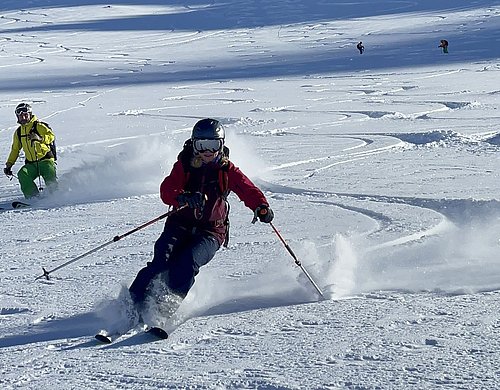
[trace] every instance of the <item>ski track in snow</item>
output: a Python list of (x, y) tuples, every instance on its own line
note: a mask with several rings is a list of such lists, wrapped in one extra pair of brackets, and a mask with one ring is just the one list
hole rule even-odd
[[(0, 210), (3, 239), (1, 270), (3, 287), (0, 291), (0, 347), (3, 356), (0, 380), (1, 388), (258, 388), (273, 389), (324, 388), (496, 388), (498, 372), (498, 264), (500, 202), (498, 198), (498, 74), (500, 66), (485, 42), (498, 42), (499, 4), (462, 2), (443, 12), (429, 2), (360, 1), (348, 3), (273, 1), (262, 3), (240, 0), (202, 5), (75, 5), (53, 7), (41, 0), (30, 5), (5, 2), (0, 14), (1, 42), (0, 150), (6, 156), (14, 128), (11, 111), (20, 100), (30, 99), (38, 116), (57, 127), (60, 189), (52, 198), (42, 199), (29, 210)], [(53, 275), (51, 280), (32, 281), (45, 266), (48, 270), (164, 212), (156, 191), (197, 118), (215, 115), (226, 126), (232, 159), (264, 189), (276, 213), (275, 222), (329, 299), (321, 302), (267, 226), (248, 226), (252, 214), (232, 196), (231, 241), (202, 272), (170, 328), (174, 331), (166, 342), (154, 342), (137, 329), (104, 347), (91, 337), (111, 320), (117, 293), (151, 257), (160, 226), (140, 232)], [(0, 190), (0, 204), (9, 204), (20, 195), (17, 182), (5, 179)], [(444, 36), (452, 36), (449, 61), (442, 61), (435, 43)], [(362, 39), (368, 50), (359, 58), (353, 46)]]

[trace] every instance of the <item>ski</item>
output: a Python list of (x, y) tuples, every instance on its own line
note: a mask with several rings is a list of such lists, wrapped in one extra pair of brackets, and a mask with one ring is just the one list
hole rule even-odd
[[(107, 334), (102, 332), (95, 334), (94, 338), (101, 343), (106, 344), (110, 344), (120, 337), (124, 335), (129, 332), (121, 333)], [(142, 333), (153, 336), (158, 339), (164, 340), (169, 337), (168, 333), (163, 329), (159, 327), (153, 326), (155, 327), (146, 327)]]
[(19, 209), (27, 208), (31, 206), (30, 204), (20, 201), (12, 201), (10, 202), (2, 202), (0, 205), (0, 209), (1, 211), (5, 211)]
[(17, 209), (30, 207), (31, 205), (27, 203), (19, 201), (13, 201), (12, 204), (11, 203), (13, 209)]
[(146, 330), (146, 333), (150, 334), (160, 339), (167, 339), (169, 336), (167, 332), (163, 329), (159, 327), (151, 327)]
[(110, 335), (106, 335), (99, 333), (94, 336), (96, 340), (97, 340), (102, 343), (108, 344), (112, 343), (113, 339), (114, 338)]
[(133, 331), (136, 327), (131, 327), (131, 328), (125, 331), (121, 331), (109, 332), (105, 330), (101, 330), (99, 333), (95, 334), (94, 338), (100, 342), (105, 344), (109, 344), (111, 343), (120, 337), (123, 336), (128, 333)]
[(125, 332), (106, 333), (108, 332), (104, 331), (101, 331), (94, 336), (95, 339), (102, 343), (106, 344), (110, 344), (118, 338), (124, 335), (133, 329), (132, 327), (131, 329)]

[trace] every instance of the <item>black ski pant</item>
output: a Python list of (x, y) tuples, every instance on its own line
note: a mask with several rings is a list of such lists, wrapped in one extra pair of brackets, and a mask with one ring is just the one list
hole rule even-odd
[(194, 283), (200, 267), (208, 263), (215, 255), (220, 246), (216, 238), (206, 231), (186, 228), (181, 226), (166, 222), (164, 230), (156, 242), (154, 248), (154, 255), (152, 261), (147, 263), (146, 267), (140, 270), (129, 289), (132, 298), (135, 304), (141, 306), (148, 297), (157, 298), (153, 289), (153, 281), (158, 281), (172, 293), (184, 298)]

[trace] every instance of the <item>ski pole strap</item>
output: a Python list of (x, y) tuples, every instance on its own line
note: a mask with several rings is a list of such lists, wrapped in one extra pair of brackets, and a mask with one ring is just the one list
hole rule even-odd
[(258, 218), (258, 214), (257, 210), (258, 209), (254, 210), (254, 216), (251, 222), (253, 224), (255, 224), (257, 222)]

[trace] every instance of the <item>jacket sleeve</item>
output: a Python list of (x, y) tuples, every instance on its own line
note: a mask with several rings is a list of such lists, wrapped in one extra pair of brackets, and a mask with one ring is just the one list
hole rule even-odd
[(17, 130), (14, 132), (13, 139), (10, 153), (7, 159), (7, 162), (12, 164), (13, 166), (19, 156), (19, 155), (21, 148), (21, 144), (19, 140), (19, 138), (17, 134)]
[(170, 173), (163, 181), (160, 186), (160, 197), (165, 204), (176, 207), (180, 206), (175, 198), (184, 191), (184, 187), (186, 182), (186, 176), (181, 162), (178, 159), (174, 164)]
[(269, 206), (267, 199), (259, 188), (237, 167), (233, 163), (229, 162), (228, 175), (228, 186), (230, 190), (234, 192), (245, 205), (253, 211), (260, 205), (264, 205)]

